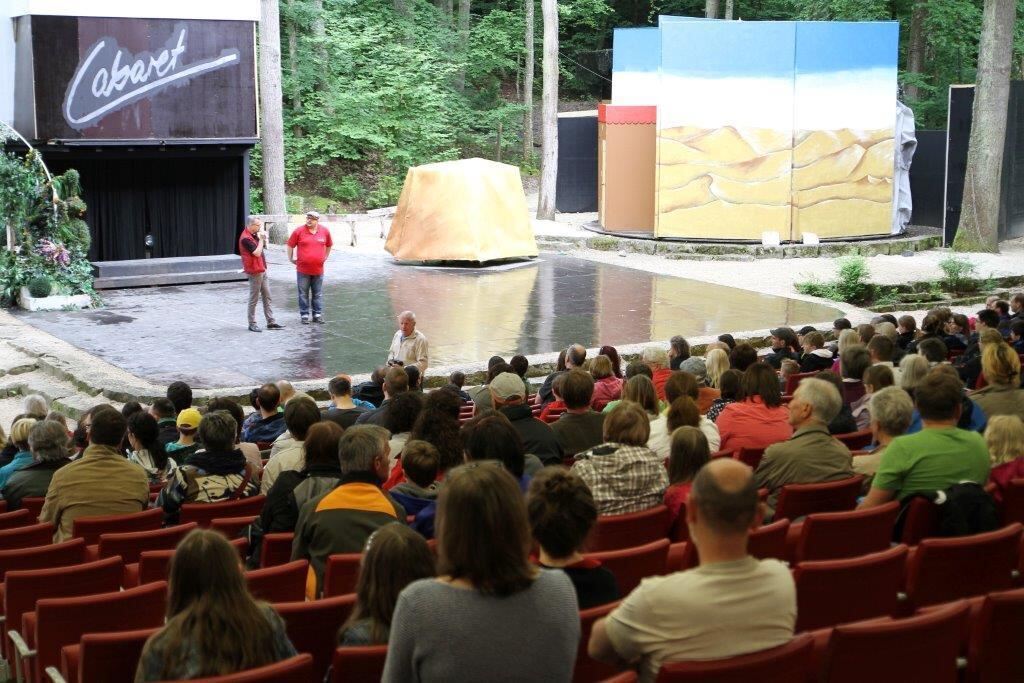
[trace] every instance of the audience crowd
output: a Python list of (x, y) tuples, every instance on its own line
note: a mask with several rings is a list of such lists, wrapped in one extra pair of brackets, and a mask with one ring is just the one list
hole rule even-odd
[[(1024, 295), (1000, 307), (997, 301), (971, 318), (936, 308), (921, 319), (883, 315), (862, 326), (839, 318), (830, 330), (775, 328), (763, 353), (724, 334), (700, 355), (680, 336), (626, 364), (613, 346), (592, 357), (577, 343), (560, 353), (557, 369), (534, 385), (525, 356), (491, 358), (483, 386), (466, 388), (464, 374), (455, 371), (445, 387), (424, 393), (416, 366), (379, 368), (361, 385), (342, 374), (329, 380), (325, 407), (284, 380), (252, 389), (249, 412), (225, 397), (194, 407), (191, 388), (177, 381), (152, 406), (99, 404), (82, 414), (73, 433), (40, 395), (28, 396), (6, 435), (0, 428), (0, 490), (10, 512), (30, 498), (44, 498), (38, 520), (55, 525), (54, 543), (70, 539), (76, 519), (160, 508), (166, 525), (176, 524), (183, 505), (265, 497), (261, 513), (242, 532), (249, 542), (246, 566), (258, 567), (266, 534), (293, 532), (292, 559), (309, 561), (306, 598), (320, 598), (330, 555), (362, 553), (353, 611), (337, 635), (341, 646), (388, 644), (384, 680), (571, 680), (580, 637), (579, 610), (622, 601), (593, 627), (587, 650), (595, 660), (638, 669), (640, 681), (653, 681), (665, 661), (718, 659), (779, 646), (792, 638), (797, 610), (793, 578), (783, 562), (755, 559), (746, 552), (749, 533), (773, 517), (782, 487), (864, 477), (861, 508), (936, 496), (999, 501), (1011, 480), (1024, 476)], [(249, 597), (236, 550), (217, 532), (196, 530), (182, 540), (170, 565), (166, 625), (145, 644), (136, 680), (193, 678), (243, 670), (287, 658), (295, 652), (274, 609)], [(697, 568), (644, 580), (627, 594), (614, 573), (585, 552), (598, 517), (646, 511), (667, 505), (672, 525), (685, 523), (700, 558)], [(869, 445), (852, 451), (838, 436), (852, 433)]]

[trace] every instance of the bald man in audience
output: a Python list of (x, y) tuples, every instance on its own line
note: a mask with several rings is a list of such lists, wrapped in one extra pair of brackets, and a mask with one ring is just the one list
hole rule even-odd
[(695, 476), (686, 511), (692, 541), (697, 547), (701, 564), (695, 569), (647, 578), (607, 617), (594, 624), (588, 647), (591, 658), (625, 667), (639, 664), (640, 682), (653, 683), (663, 662), (720, 659), (782, 646), (792, 638), (796, 614), (795, 586), (787, 566), (776, 560), (759, 560), (747, 554), (748, 534), (762, 523), (757, 490), (750, 467), (731, 458), (719, 458), (707, 463)]

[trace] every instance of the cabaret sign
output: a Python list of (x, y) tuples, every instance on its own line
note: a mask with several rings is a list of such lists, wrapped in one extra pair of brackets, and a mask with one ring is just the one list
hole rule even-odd
[(119, 46), (115, 38), (104, 37), (95, 42), (86, 52), (79, 64), (67, 88), (62, 107), (63, 116), (72, 129), (81, 130), (96, 125), (106, 116), (142, 100), (148, 99), (173, 86), (179, 87), (205, 74), (236, 65), (240, 60), (239, 49), (223, 49), (219, 56), (204, 58), (189, 62), (188, 47), (188, 26), (177, 24), (162, 50), (134, 54)]

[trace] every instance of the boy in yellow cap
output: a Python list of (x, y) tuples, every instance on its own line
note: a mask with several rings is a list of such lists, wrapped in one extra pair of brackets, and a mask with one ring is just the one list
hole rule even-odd
[(176, 423), (179, 436), (177, 441), (167, 444), (165, 448), (168, 455), (173, 455), (176, 462), (182, 463), (197, 450), (199, 445), (195, 441), (195, 437), (202, 419), (201, 413), (194, 408), (186, 408), (178, 413)]

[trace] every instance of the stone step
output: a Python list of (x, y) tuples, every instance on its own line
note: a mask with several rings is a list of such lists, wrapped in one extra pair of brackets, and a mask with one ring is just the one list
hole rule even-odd
[(172, 273), (150, 273), (109, 277), (99, 277), (94, 280), (94, 288), (98, 290), (137, 287), (211, 283), (211, 282), (244, 281), (248, 277), (237, 267), (232, 270), (222, 270)]
[(100, 261), (92, 263), (96, 276), (100, 278), (147, 275), (204, 272), (241, 269), (241, 261), (239, 256), (235, 254), (218, 255), (139, 259), (132, 259), (116, 261)]
[(0, 396), (25, 396), (31, 394), (39, 394), (43, 396), (50, 402), (80, 393), (77, 388), (70, 384), (59, 380), (41, 370), (34, 370), (23, 374), (0, 376)]
[(0, 342), (0, 376), (9, 375), (16, 375), (26, 373), (38, 368), (38, 363), (36, 359), (28, 354), (14, 348), (4, 342)]
[(78, 393), (54, 400), (51, 405), (52, 409), (56, 410), (70, 418), (78, 421), (84, 413), (93, 407), (101, 403), (108, 403), (120, 411), (123, 406), (123, 403), (112, 401), (101, 395), (97, 396), (90, 396), (86, 394)]

